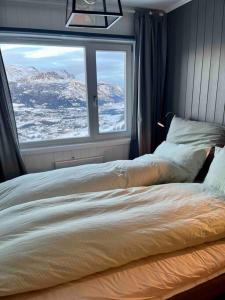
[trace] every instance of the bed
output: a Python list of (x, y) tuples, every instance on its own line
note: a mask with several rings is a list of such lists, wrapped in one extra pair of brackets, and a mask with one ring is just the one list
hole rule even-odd
[[(176, 255), (164, 255), (156, 259), (145, 259), (120, 268), (99, 274), (77, 282), (71, 282), (66, 284), (40, 291), (27, 293), (25, 294), (1, 298), (7, 300), (64, 300), (79, 299), (83, 300), (102, 299), (106, 300), (111, 299), (171, 299), (199, 299), (211, 299), (215, 296), (221, 295), (221, 291), (225, 293), (224, 282), (224, 278), (220, 275), (225, 273), (225, 264), (224, 259), (225, 245), (225, 241), (223, 240), (218, 242), (177, 252)], [(215, 278), (221, 285), (216, 284)], [(212, 283), (216, 287), (212, 289)], [(222, 277), (222, 286), (220, 282)], [(207, 288), (207, 284), (211, 289)]]
[(199, 149), (195, 147), (187, 145), (180, 145), (164, 142), (155, 150), (154, 154), (148, 154), (133, 160), (120, 160), (106, 163), (85, 165), (39, 173), (22, 176), (0, 184), (0, 210), (9, 207), (16, 201), (18, 203), (26, 201), (33, 201), (51, 197), (62, 196), (78, 193), (103, 191), (117, 189), (124, 189), (132, 187), (149, 186), (157, 184), (177, 182), (193, 182), (193, 181), (201, 168), (209, 152), (209, 147), (205, 146)]
[[(48, 188), (41, 192), (32, 188), (23, 198), (20, 181), (8, 183), (0, 191), (5, 194), (0, 201), (0, 298), (5, 299), (31, 300), (64, 299), (190, 299), (200, 294), (204, 295), (204, 299), (210, 299), (224, 292), (222, 283), (225, 270), (225, 195), (223, 183), (225, 179), (224, 169), (225, 153), (224, 149), (210, 169), (204, 183), (176, 183), (148, 186), (134, 185), (118, 188), (85, 193), (73, 193), (68, 187), (60, 194)], [(212, 175), (221, 174), (215, 181)], [(209, 286), (211, 293), (204, 294)], [(126, 180), (129, 172), (126, 168)]]
[[(58, 288), (40, 292), (40, 294), (53, 292), (54, 298), (58, 291), (63, 292), (74, 287), (77, 299), (101, 299), (96, 293), (102, 293), (101, 288), (106, 290), (103, 299), (111, 298), (107, 288), (112, 292), (125, 293), (124, 299), (132, 299), (125, 294), (129, 291), (135, 300), (134, 294), (142, 292), (142, 299), (164, 299), (224, 273), (225, 205), (225, 198), (201, 184), (171, 184), (111, 191), (73, 195), (36, 201), (15, 205), (0, 212), (1, 226), (0, 248), (1, 252), (0, 261), (1, 266), (0, 275), (0, 296), (15, 294), (14, 299), (18, 299), (18, 293), (41, 290), (59, 285), (67, 284)], [(124, 289), (117, 288), (119, 283), (124, 283)], [(201, 260), (205, 255), (208, 260)], [(107, 271), (103, 274), (95, 275)]]

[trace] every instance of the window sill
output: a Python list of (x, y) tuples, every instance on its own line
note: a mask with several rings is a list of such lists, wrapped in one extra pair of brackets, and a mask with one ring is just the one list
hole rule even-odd
[(21, 149), (21, 154), (23, 155), (44, 154), (55, 152), (61, 152), (82, 149), (99, 148), (116, 146), (123, 145), (128, 145), (130, 142), (130, 138), (122, 138), (118, 139), (109, 140), (90, 142), (77, 144), (73, 144), (54, 146), (47, 146), (32, 148)]

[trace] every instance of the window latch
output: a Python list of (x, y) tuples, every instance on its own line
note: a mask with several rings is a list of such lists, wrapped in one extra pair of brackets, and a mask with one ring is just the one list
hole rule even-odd
[(93, 102), (96, 107), (98, 106), (98, 96), (94, 96), (93, 98)]

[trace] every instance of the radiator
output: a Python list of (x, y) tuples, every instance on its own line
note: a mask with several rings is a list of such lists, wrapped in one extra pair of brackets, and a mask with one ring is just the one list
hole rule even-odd
[(87, 164), (100, 163), (102, 163), (104, 161), (104, 157), (102, 156), (97, 156), (93, 157), (77, 159), (73, 159), (60, 161), (56, 161), (55, 164), (55, 169), (57, 169), (71, 167)]

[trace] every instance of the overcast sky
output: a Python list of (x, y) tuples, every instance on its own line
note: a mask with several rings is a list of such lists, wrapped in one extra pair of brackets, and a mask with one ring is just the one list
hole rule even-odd
[[(55, 69), (65, 70), (75, 75), (77, 79), (84, 80), (85, 76), (85, 69), (84, 64), (85, 52), (85, 48), (73, 47), (38, 46), (3, 44), (5, 45), (0, 45), (1, 47), (3, 57), (5, 64), (18, 65), (30, 67), (31, 66), (41, 70), (57, 70)], [(98, 80), (113, 84), (124, 85), (124, 61), (125, 56), (123, 52), (106, 52), (102, 51), (97, 53), (97, 58)]]

